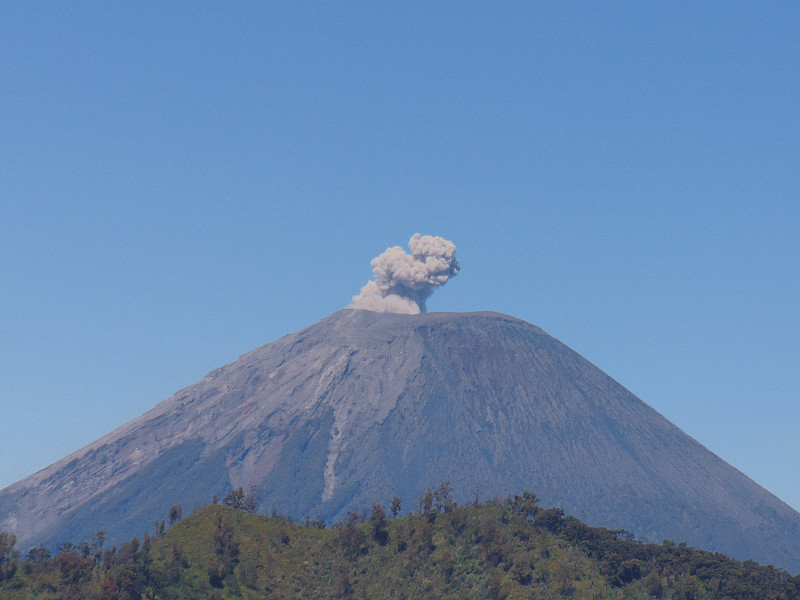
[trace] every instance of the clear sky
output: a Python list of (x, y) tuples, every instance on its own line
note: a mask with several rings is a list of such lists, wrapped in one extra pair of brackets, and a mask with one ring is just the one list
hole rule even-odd
[(346, 305), (371, 276), (370, 258), (418, 233), (442, 236), (456, 243), (462, 272), (428, 301), (429, 311), (500, 311), (534, 323), (585, 356), (696, 439), (787, 502), (800, 510), (800, 243), (800, 2), (403, 2), (291, 2), (17, 2), (4, 5), (0, 31), (0, 488), (21, 479), (110, 431), (248, 350), (314, 323)]

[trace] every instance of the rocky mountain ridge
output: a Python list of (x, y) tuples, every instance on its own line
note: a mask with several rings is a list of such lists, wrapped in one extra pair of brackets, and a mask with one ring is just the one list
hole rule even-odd
[(800, 515), (688, 436), (579, 355), (531, 324), (497, 313), (434, 313), (403, 315), (344, 309), (305, 329), (249, 352), (76, 453), (0, 492), (0, 529), (12, 530), (25, 543), (86, 539), (99, 529), (106, 529), (110, 539), (125, 539), (152, 527), (153, 515), (165, 515), (174, 503), (189, 509), (239, 486), (258, 492), (261, 510), (334, 521), (396, 494), (412, 504), (421, 490), (449, 480), (459, 502), (533, 490), (546, 505), (558, 505), (590, 524), (627, 529), (640, 539), (659, 542), (664, 538), (800, 571)]

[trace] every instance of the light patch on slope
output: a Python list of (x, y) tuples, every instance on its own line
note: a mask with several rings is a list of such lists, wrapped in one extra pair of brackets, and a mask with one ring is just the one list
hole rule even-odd
[(350, 411), (349, 407), (339, 404), (334, 410), (334, 422), (331, 428), (331, 438), (328, 447), (328, 455), (324, 472), (324, 480), (325, 484), (322, 496), (322, 502), (329, 500), (333, 497), (336, 482), (335, 465), (338, 458), (343, 438), (343, 434), (347, 424)]

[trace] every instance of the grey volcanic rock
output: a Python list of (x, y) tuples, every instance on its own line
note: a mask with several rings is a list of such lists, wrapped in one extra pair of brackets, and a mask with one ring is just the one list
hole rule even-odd
[(334, 521), (398, 495), (407, 509), (415, 508), (420, 491), (449, 480), (460, 503), (532, 490), (548, 505), (555, 505), (591, 524), (627, 529), (640, 539), (684, 541), (692, 545), (800, 572), (800, 514), (693, 440), (589, 362), (532, 324), (494, 313), (400, 315), (344, 309), (308, 328), (261, 347), (220, 368), (133, 421), (40, 472), (0, 491), (0, 528), (15, 531), (23, 544), (86, 540), (102, 528), (114, 542), (144, 533), (176, 503), (187, 511), (238, 486), (258, 489), (261, 510)]

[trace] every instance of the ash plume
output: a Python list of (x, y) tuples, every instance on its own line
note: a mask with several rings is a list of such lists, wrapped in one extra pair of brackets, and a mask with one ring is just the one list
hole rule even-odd
[(455, 257), (456, 246), (451, 242), (437, 236), (422, 236), (416, 232), (409, 241), (410, 255), (400, 246), (391, 247), (371, 261), (375, 279), (368, 282), (354, 298), (352, 304), (347, 308), (352, 308), (383, 312), (410, 314), (425, 313), (425, 303), (436, 288), (443, 285), (460, 271), (460, 266)]

